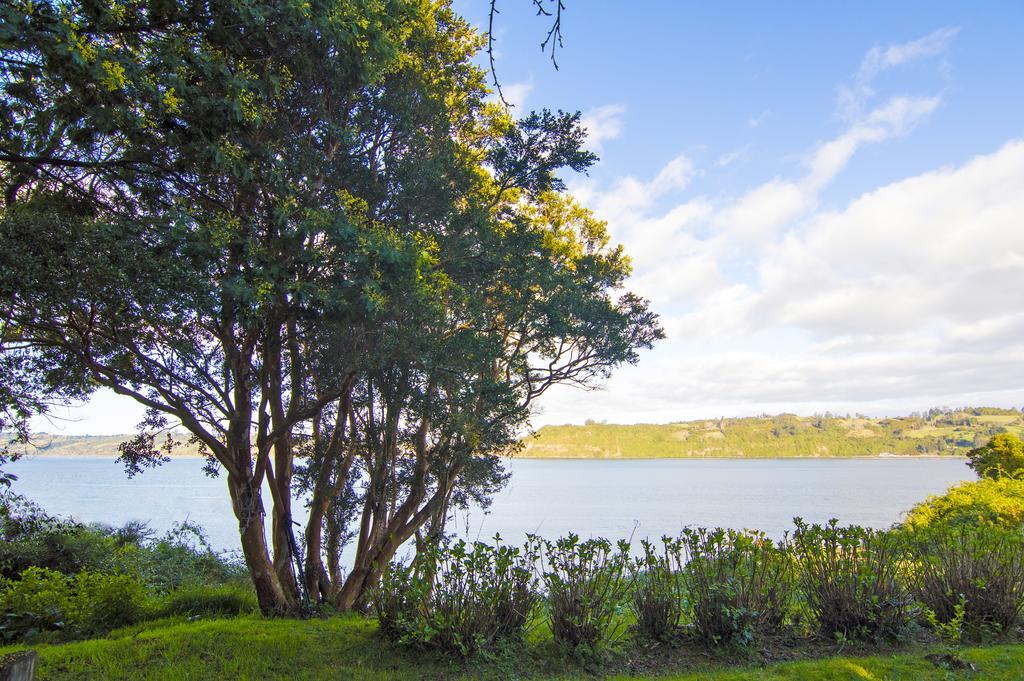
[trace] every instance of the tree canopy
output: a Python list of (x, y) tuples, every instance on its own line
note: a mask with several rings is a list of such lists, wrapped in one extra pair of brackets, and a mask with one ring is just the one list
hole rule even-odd
[[(246, 561), (264, 612), (292, 611), (304, 599), (331, 601), (346, 609), (359, 601), (401, 544), (421, 532), (441, 533), (452, 505), (485, 501), (505, 478), (498, 455), (514, 451), (536, 400), (554, 384), (590, 386), (663, 335), (646, 302), (623, 289), (630, 263), (599, 221), (567, 195), (559, 171), (583, 171), (597, 159), (585, 149), (579, 114), (543, 111), (515, 120), (487, 99), (486, 74), (472, 61), (486, 42), (444, 2), (337, 0), (305, 2), (78, 2), (7, 2), (0, 10), (0, 186), (0, 300), (3, 373), (0, 397), (10, 419), (22, 424), (50, 400), (73, 399), (103, 386), (143, 403), (149, 414), (120, 456), (130, 474), (161, 463), (179, 425), (202, 447), (210, 473), (225, 472)], [(309, 522), (296, 538), (292, 508), (296, 500), (309, 505)], [(346, 574), (340, 566), (341, 550), (354, 541), (355, 563)], [(263, 483), (270, 487), (270, 543), (266, 537)]]
[(1011, 433), (1001, 433), (992, 437), (984, 446), (971, 450), (968, 454), (968, 465), (981, 477), (995, 478), (1006, 477), (1015, 477), (1020, 471), (1024, 470), (1024, 442)]

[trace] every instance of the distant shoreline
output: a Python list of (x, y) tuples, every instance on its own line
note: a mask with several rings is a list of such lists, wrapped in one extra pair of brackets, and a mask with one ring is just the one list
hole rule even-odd
[[(883, 454), (868, 455), (803, 455), (781, 456), (744, 456), (728, 455), (682, 456), (623, 457), (607, 456), (532, 456), (520, 454), (502, 457), (506, 459), (566, 461), (654, 461), (677, 460), (850, 460), (905, 459), (953, 459), (966, 461), (967, 457), (961, 454)], [(37, 452), (21, 455), (20, 460), (30, 460), (35, 458), (96, 459), (115, 461), (118, 456), (94, 453)], [(204, 457), (195, 453), (170, 454), (170, 459), (203, 459)]]

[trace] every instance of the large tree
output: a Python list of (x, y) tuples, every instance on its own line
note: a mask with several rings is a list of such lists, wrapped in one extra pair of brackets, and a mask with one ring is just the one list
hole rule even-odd
[[(483, 41), (444, 2), (329, 0), (318, 2), (100, 2), (6, 2), (0, 10), (0, 172), (4, 201), (0, 224), (0, 295), (5, 404), (12, 394), (34, 408), (46, 397), (73, 398), (102, 385), (143, 403), (150, 414), (121, 456), (132, 472), (165, 459), (158, 435), (180, 424), (208, 456), (210, 471), (224, 470), (245, 556), (264, 612), (292, 611), (304, 594), (348, 607), (356, 603), (400, 545), (422, 529), (440, 533), (451, 505), (485, 499), (504, 479), (497, 455), (512, 450), (537, 397), (557, 382), (588, 385), (662, 334), (644, 301), (620, 291), (629, 263), (608, 241), (603, 225), (562, 194), (559, 168), (585, 169), (595, 158), (583, 149), (578, 115), (538, 113), (517, 122), (486, 101), (485, 74), (471, 62)], [(309, 501), (309, 522), (299, 538), (292, 531), (295, 499)], [(357, 540), (354, 568), (343, 576), (339, 554), (349, 536)], [(270, 543), (267, 539), (263, 485), (270, 489)]]

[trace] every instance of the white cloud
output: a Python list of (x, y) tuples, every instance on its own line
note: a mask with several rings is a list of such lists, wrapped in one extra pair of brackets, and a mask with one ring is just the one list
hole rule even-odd
[(717, 167), (726, 167), (734, 163), (746, 155), (750, 148), (750, 144), (744, 146), (722, 154), (717, 158), (714, 164)]
[(916, 40), (882, 48), (876, 45), (866, 53), (852, 83), (841, 87), (839, 93), (839, 111), (842, 116), (849, 119), (859, 117), (867, 101), (875, 94), (872, 83), (875, 78), (883, 72), (911, 61), (941, 55), (946, 52), (959, 31), (959, 27), (944, 27)]
[(507, 84), (502, 89), (506, 102), (514, 108), (517, 115), (525, 115), (525, 104), (534, 87), (532, 80)]
[(608, 104), (586, 112), (582, 117), (581, 123), (587, 131), (587, 146), (595, 150), (601, 150), (604, 141), (618, 138), (622, 133), (622, 118), (625, 112), (625, 107), (618, 104)]

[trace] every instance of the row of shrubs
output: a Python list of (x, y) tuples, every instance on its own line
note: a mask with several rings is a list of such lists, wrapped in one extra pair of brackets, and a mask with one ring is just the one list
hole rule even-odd
[(555, 641), (578, 654), (591, 655), (621, 637), (629, 621), (638, 636), (663, 641), (684, 633), (711, 645), (748, 645), (762, 635), (816, 635), (839, 641), (902, 638), (922, 622), (977, 638), (1001, 637), (1015, 625), (1024, 605), (1024, 536), (1018, 531), (989, 526), (936, 527), (926, 531), (880, 531), (854, 526), (808, 525), (797, 519), (795, 532), (779, 542), (753, 531), (687, 529), (677, 538), (641, 542), (639, 555), (631, 555), (629, 543), (598, 539), (582, 540), (574, 535), (552, 542), (531, 536), (523, 547), (447, 541), (419, 551), (409, 564), (390, 564), (371, 601), (383, 634), (394, 640), (466, 655), (523, 637), (530, 627), (546, 622)]
[(142, 523), (130, 523), (120, 528), (85, 525), (69, 519), (52, 516), (24, 498), (8, 492), (0, 495), (0, 642), (33, 641), (43, 635), (62, 640), (92, 636), (149, 619), (174, 616), (233, 615), (257, 611), (256, 602), (244, 565), (232, 556), (212, 551), (200, 527), (186, 522), (159, 536)]

